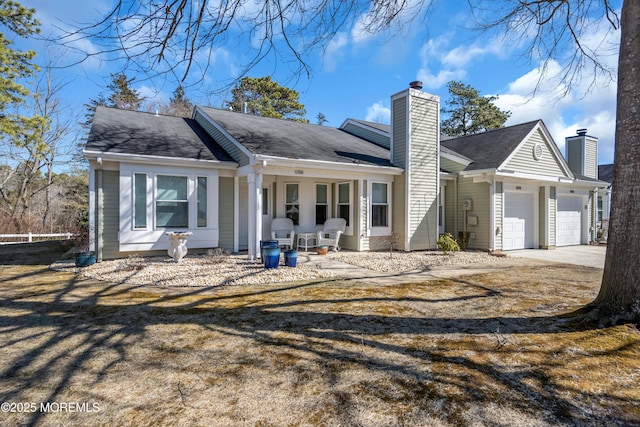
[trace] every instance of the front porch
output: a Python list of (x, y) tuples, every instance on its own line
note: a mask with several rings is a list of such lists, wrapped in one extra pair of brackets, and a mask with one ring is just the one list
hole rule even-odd
[(392, 224), (392, 190), (394, 177), (401, 174), (403, 170), (396, 168), (378, 168), (374, 171), (331, 170), (327, 169), (271, 167), (267, 164), (234, 178), (236, 211), (234, 251), (246, 250), (250, 260), (260, 256), (260, 240), (271, 240), (271, 223), (273, 218), (289, 218), (293, 221), (295, 233), (316, 233), (329, 218), (345, 218), (346, 228), (340, 239), (340, 246), (348, 250), (361, 251), (382, 249), (385, 242), (393, 235)]

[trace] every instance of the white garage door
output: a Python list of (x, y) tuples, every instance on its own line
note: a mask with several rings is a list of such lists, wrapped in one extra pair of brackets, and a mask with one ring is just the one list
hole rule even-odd
[(534, 201), (532, 193), (515, 193), (509, 192), (505, 194), (505, 207), (503, 239), (503, 249), (507, 250), (533, 248), (534, 240), (533, 236), (534, 232)]
[(556, 241), (556, 246), (579, 245), (583, 242), (581, 241), (582, 227), (582, 197), (572, 196), (559, 196), (557, 200), (557, 205), (556, 224), (557, 228)]

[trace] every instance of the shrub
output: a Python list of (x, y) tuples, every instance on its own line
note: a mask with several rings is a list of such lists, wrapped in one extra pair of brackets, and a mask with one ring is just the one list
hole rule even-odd
[(444, 233), (438, 238), (437, 245), (445, 254), (452, 251), (461, 251), (457, 241), (453, 237), (450, 233)]

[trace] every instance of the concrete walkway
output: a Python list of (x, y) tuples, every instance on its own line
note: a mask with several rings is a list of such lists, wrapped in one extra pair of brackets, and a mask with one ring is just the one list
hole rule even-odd
[(569, 246), (556, 248), (555, 250), (536, 250), (532, 249), (509, 251), (507, 253), (509, 257), (517, 257), (528, 258), (551, 262), (564, 263), (579, 265), (598, 268), (604, 268), (606, 250), (606, 246), (596, 245), (581, 245), (579, 246)]
[(350, 279), (365, 279), (377, 281), (386, 284), (416, 280), (423, 280), (429, 277), (434, 278), (445, 278), (494, 270), (522, 266), (525, 259), (534, 264), (539, 261), (571, 264), (597, 268), (604, 268), (606, 246), (598, 246), (580, 245), (576, 246), (561, 247), (554, 250), (519, 250), (506, 252), (508, 260), (498, 263), (488, 265), (482, 264), (452, 265), (439, 267), (423, 272), (378, 272), (356, 266), (332, 259), (326, 256), (318, 255), (314, 252), (298, 252), (298, 263), (311, 265), (317, 268), (331, 271), (338, 277)]

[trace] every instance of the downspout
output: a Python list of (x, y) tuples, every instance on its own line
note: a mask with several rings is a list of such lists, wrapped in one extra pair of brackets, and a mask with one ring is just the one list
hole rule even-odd
[(102, 261), (103, 257), (103, 243), (104, 215), (103, 192), (103, 170), (98, 168), (97, 173), (97, 206), (96, 213), (99, 219), (102, 213), (102, 221), (98, 226), (96, 232), (96, 261)]

